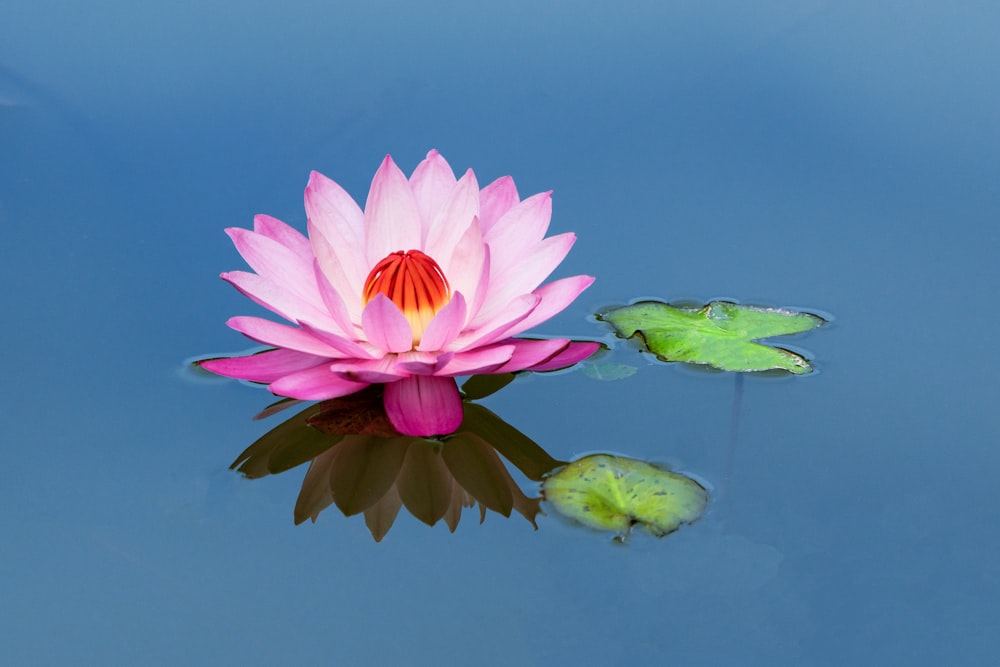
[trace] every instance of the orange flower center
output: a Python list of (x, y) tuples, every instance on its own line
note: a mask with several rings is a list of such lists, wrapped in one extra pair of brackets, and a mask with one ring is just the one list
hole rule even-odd
[(422, 335), (434, 315), (449, 302), (451, 296), (450, 287), (439, 265), (429, 256), (418, 250), (395, 251), (377, 263), (366, 278), (363, 293), (363, 302), (366, 306), (378, 293), (385, 294), (403, 313), (411, 325), (414, 348), (418, 345)]

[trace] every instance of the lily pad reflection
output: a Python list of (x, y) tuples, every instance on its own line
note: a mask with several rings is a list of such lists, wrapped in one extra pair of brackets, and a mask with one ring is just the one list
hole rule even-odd
[(680, 525), (693, 522), (703, 513), (708, 501), (708, 492), (696, 481), (688, 477), (638, 460), (598, 453), (578, 459), (546, 478), (543, 484), (543, 497), (556, 512), (593, 529), (616, 532), (618, 541), (626, 541), (633, 526), (638, 525), (657, 537), (674, 532)]

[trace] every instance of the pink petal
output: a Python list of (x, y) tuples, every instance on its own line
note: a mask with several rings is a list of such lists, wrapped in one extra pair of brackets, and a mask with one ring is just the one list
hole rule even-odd
[(340, 293), (331, 286), (326, 276), (319, 265), (318, 260), (314, 260), (314, 274), (317, 288), (324, 305), (332, 320), (336, 322), (339, 328), (333, 332), (349, 338), (354, 339), (359, 337), (360, 327), (355, 323), (360, 321), (361, 309), (360, 298), (354, 299), (356, 312), (351, 312)]
[(412, 329), (407, 319), (396, 305), (387, 297), (380, 292), (368, 303), (362, 314), (362, 327), (369, 343), (388, 352), (404, 352), (412, 349)]
[(286, 349), (294, 350), (322, 357), (334, 358), (342, 356), (342, 352), (315, 337), (308, 332), (301, 329), (263, 319), (258, 317), (238, 316), (229, 319), (226, 324), (235, 330), (256, 341), (264, 344)]
[(462, 403), (455, 379), (422, 375), (417, 375), (385, 385), (384, 394), (384, 403), (389, 420), (399, 432), (406, 435), (426, 437), (453, 433), (461, 425), (463, 417)]
[(338, 357), (357, 359), (369, 359), (378, 358), (382, 355), (358, 343), (333, 333), (315, 327), (306, 321), (300, 321), (299, 324), (302, 329), (339, 352)]
[(473, 172), (470, 168), (462, 177), (430, 221), (423, 247), (425, 252), (433, 258), (450, 259), (455, 248), (465, 232), (477, 217), (479, 212), (479, 187)]
[(398, 354), (395, 368), (400, 374), (413, 375), (429, 375), (438, 374), (441, 369), (449, 363), (454, 356), (455, 352), (425, 353), (415, 352)]
[(198, 362), (200, 366), (213, 373), (228, 377), (263, 383), (270, 383), (286, 375), (298, 372), (328, 362), (325, 358), (290, 350), (279, 349), (245, 356), (214, 359)]
[(310, 238), (317, 263), (326, 281), (332, 289), (338, 293), (352, 320), (359, 320), (362, 307), (361, 298), (364, 282), (367, 277), (363, 254), (359, 251), (357, 255), (350, 255), (347, 247), (341, 247), (338, 253), (333, 243), (310, 222), (309, 227)]
[(271, 238), (241, 228), (228, 228), (227, 231), (241, 255), (257, 274), (293, 294), (317, 307), (321, 305), (321, 300), (314, 286), (312, 263), (311, 258), (307, 260)]
[(222, 278), (231, 284), (243, 294), (257, 303), (291, 321), (308, 320), (314, 323), (317, 327), (334, 331), (339, 330), (339, 326), (325, 310), (318, 308), (312, 303), (301, 298), (273, 282), (256, 274), (240, 271), (233, 271), (221, 274)]
[[(310, 179), (305, 191), (305, 206), (309, 223), (309, 231), (315, 254), (320, 258), (320, 252), (315, 237), (316, 233), (322, 235), (331, 249), (322, 251), (327, 255), (320, 260), (325, 272), (332, 270), (334, 260), (339, 265), (349, 284), (355, 285), (359, 292), (367, 273), (365, 257), (365, 235), (364, 214), (347, 192), (332, 180), (315, 171), (310, 174)], [(334, 286), (341, 287), (331, 278)]]
[(484, 233), (491, 229), (496, 222), (509, 210), (520, 201), (513, 179), (509, 176), (503, 176), (482, 189), (480, 196), (480, 222)]
[(589, 276), (573, 276), (548, 283), (534, 290), (533, 294), (540, 297), (541, 301), (535, 309), (524, 319), (508, 330), (507, 335), (514, 336), (546, 321), (563, 310), (576, 299), (579, 294), (593, 283), (594, 278)]
[(423, 161), (416, 167), (409, 181), (415, 197), (422, 220), (425, 224), (429, 223), (444, 203), (456, 185), (456, 178), (451, 168), (444, 158), (435, 150), (431, 150)]
[(540, 297), (533, 294), (527, 294), (517, 297), (507, 304), (505, 308), (488, 320), (481, 317), (471, 323), (472, 328), (467, 328), (451, 345), (452, 349), (463, 350), (482, 346), (510, 336), (509, 332), (530, 315), (540, 302)]
[(411, 188), (406, 178), (388, 154), (374, 177), (365, 207), (366, 251), (369, 266), (373, 266), (392, 252), (421, 249), (422, 227), (419, 210)]
[(466, 301), (460, 292), (455, 292), (448, 304), (435, 314), (427, 326), (416, 349), (423, 352), (430, 352), (443, 349), (455, 339), (462, 330), (466, 319)]
[(329, 365), (330, 371), (339, 377), (347, 380), (369, 384), (395, 382), (409, 374), (397, 372), (394, 366), (395, 360), (390, 356), (369, 360), (352, 360), (333, 363)]
[(364, 389), (368, 384), (349, 381), (339, 377), (330, 371), (327, 364), (318, 366), (282, 377), (269, 385), (269, 389), (275, 394), (303, 400), (323, 400), (348, 395)]
[(311, 263), (313, 252), (308, 239), (295, 229), (283, 222), (269, 215), (259, 214), (254, 217), (254, 232), (272, 239), (289, 249), (305, 261)]
[(510, 266), (517, 263), (537, 245), (541, 243), (548, 228), (552, 213), (551, 191), (532, 196), (516, 205), (500, 218), (489, 230), (484, 232), (485, 241), (490, 245), (495, 276), (508, 270)]
[(566, 349), (569, 345), (570, 341), (566, 339), (509, 339), (502, 342), (516, 346), (515, 350), (509, 361), (496, 371), (499, 373), (519, 371), (542, 363), (554, 357)]
[[(470, 296), (473, 300), (468, 304), (469, 320), (485, 298), (488, 285), (489, 248), (483, 242), (478, 219), (474, 218), (472, 222), (465, 230), (448, 256), (441, 257), (439, 262), (451, 286), (452, 290)], [(483, 271), (485, 263), (487, 270)]]
[(509, 361), (515, 350), (515, 346), (511, 344), (500, 344), (456, 353), (452, 360), (439, 371), (438, 375), (452, 376), (463, 375), (471, 375), (479, 373), (492, 373)]
[(493, 316), (505, 309), (508, 302), (519, 295), (529, 293), (536, 289), (563, 260), (575, 241), (575, 236), (572, 232), (547, 238), (533, 248), (531, 252), (512, 265), (503, 273), (497, 274), (494, 268), (490, 281), (489, 293), (478, 317)]
[(526, 369), (539, 372), (544, 371), (554, 370), (567, 367), (579, 362), (587, 358), (596, 352), (600, 347), (600, 343), (585, 341), (571, 341), (568, 347), (552, 358)]

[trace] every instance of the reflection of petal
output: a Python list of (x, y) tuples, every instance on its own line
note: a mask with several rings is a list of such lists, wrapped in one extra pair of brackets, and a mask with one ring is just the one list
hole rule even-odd
[(376, 504), (365, 510), (364, 514), (366, 524), (376, 542), (380, 542), (393, 524), (403, 503), (394, 485)]
[(336, 505), (347, 517), (359, 513), (376, 504), (395, 483), (407, 451), (408, 438), (387, 438), (356, 436), (348, 436), (336, 447), (339, 451), (336, 466), (330, 471), (329, 484)]
[(321, 512), (333, 502), (333, 496), (328, 482), (329, 476), (339, 452), (337, 446), (313, 459), (305, 476), (294, 510), (294, 519), (296, 526), (308, 518), (315, 522)]
[(509, 474), (493, 448), (476, 435), (469, 433), (461, 432), (448, 439), (442, 450), (442, 456), (456, 482), (476, 500), (488, 508), (505, 516), (509, 516), (513, 505), (513, 497), (509, 482)]
[(262, 436), (243, 452), (231, 466), (250, 479), (259, 478), (293, 468), (316, 457), (337, 443), (341, 436), (331, 436), (307, 427), (309, 420), (322, 411), (323, 407), (322, 403), (308, 408), (292, 417)]
[(413, 440), (409, 447), (396, 486), (403, 503), (411, 514), (428, 525), (432, 525), (442, 518), (448, 509), (452, 493), (452, 477), (440, 455), (439, 447), (434, 442), (423, 440)]
[[(392, 427), (384, 410), (383, 387), (373, 386), (354, 394), (310, 405), (264, 435), (244, 451), (232, 466), (249, 478), (264, 477), (310, 461), (294, 510), (294, 522), (316, 521), (320, 513), (333, 504), (345, 515), (364, 513), (367, 526), (377, 542), (385, 536), (403, 505), (418, 519), (430, 525), (442, 520), (452, 532), (457, 528), (465, 508), (478, 505), (481, 523), (488, 509), (508, 517), (515, 510), (534, 525), (541, 499), (527, 497), (515, 482), (498, 452), (529, 476), (539, 476), (562, 463), (549, 456), (538, 445), (482, 407), (459, 400), (462, 420), (460, 431), (434, 440), (398, 434)], [(454, 384), (453, 378), (430, 378), (444, 380)]]
[(456, 479), (452, 478), (452, 484), (451, 501), (445, 514), (443, 520), (452, 533), (456, 530), (461, 517), (462, 511), (467, 507), (475, 506), (476, 502), (469, 493), (463, 489)]

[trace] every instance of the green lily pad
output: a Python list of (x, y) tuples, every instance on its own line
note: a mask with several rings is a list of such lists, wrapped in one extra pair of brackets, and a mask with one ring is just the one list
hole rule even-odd
[(602, 454), (579, 458), (543, 481), (543, 497), (558, 513), (594, 529), (617, 532), (619, 540), (626, 540), (632, 527), (637, 524), (656, 536), (663, 536), (674, 531), (682, 524), (692, 522), (701, 516), (707, 504), (708, 492), (699, 483), (688, 477), (638, 460)]
[(802, 356), (786, 349), (753, 342), (761, 339), (807, 331), (824, 324), (825, 320), (817, 315), (784, 309), (742, 305), (723, 301), (712, 302), (700, 308), (678, 307), (658, 301), (642, 301), (629, 306), (613, 309), (598, 315), (598, 319), (610, 323), (623, 338), (638, 336), (647, 348), (662, 360), (708, 365), (721, 370), (743, 372), (780, 369), (795, 374), (805, 374), (813, 370), (809, 361)]

